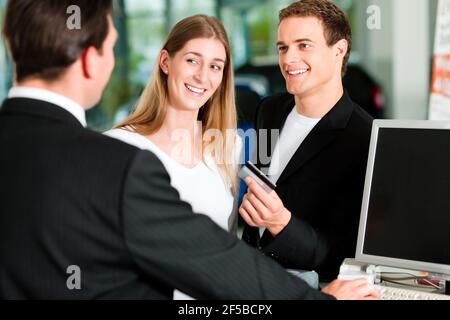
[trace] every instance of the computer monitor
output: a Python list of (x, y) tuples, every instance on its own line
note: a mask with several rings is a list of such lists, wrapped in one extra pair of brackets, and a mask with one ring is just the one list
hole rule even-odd
[(415, 121), (375, 120), (373, 124), (358, 237), (356, 256), (357, 261), (377, 265), (424, 271), (441, 276), (442, 279), (450, 280), (450, 122), (434, 121)]

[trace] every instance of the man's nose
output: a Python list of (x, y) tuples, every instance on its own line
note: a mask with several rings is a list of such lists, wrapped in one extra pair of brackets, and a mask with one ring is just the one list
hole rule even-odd
[(284, 55), (284, 57), (283, 62), (287, 64), (297, 63), (301, 61), (301, 54), (299, 51), (292, 48), (289, 48)]

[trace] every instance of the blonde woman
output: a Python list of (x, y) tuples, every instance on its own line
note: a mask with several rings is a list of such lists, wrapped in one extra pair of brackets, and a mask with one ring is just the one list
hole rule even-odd
[[(173, 27), (162, 49), (151, 81), (143, 93), (133, 114), (107, 134), (143, 149), (147, 149), (156, 154), (165, 166), (171, 178), (171, 183), (179, 192), (182, 199), (191, 204), (195, 212), (206, 214), (224, 229), (234, 232), (237, 224), (237, 211), (235, 198), (238, 192), (237, 168), (236, 164), (242, 143), (236, 137), (236, 116), (231, 51), (227, 35), (222, 25), (216, 18), (203, 15), (196, 15), (184, 19)], [(174, 299), (188, 297), (175, 292)]]

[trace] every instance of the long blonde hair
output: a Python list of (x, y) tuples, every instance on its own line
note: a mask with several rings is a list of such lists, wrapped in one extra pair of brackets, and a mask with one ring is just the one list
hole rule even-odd
[[(227, 129), (236, 132), (237, 122), (234, 87), (233, 69), (230, 44), (225, 29), (218, 19), (204, 15), (195, 15), (186, 18), (177, 23), (172, 29), (167, 38), (163, 48), (172, 58), (183, 48), (188, 41), (198, 38), (213, 38), (219, 40), (224, 46), (226, 53), (226, 62), (224, 67), (222, 84), (213, 95), (199, 111), (198, 120), (202, 122), (202, 134), (211, 129), (219, 130), (222, 138), (217, 141), (203, 141), (203, 161), (205, 161), (207, 146), (213, 143), (218, 147), (213, 154), (209, 154), (214, 159), (225, 182), (230, 185), (234, 195), (238, 192), (237, 168), (236, 161), (230, 161), (230, 155), (234, 155), (236, 139), (234, 135), (227, 134)], [(169, 98), (168, 93), (167, 76), (157, 62), (151, 80), (143, 92), (133, 113), (115, 128), (130, 128), (134, 131), (144, 135), (149, 135), (159, 130), (162, 126), (166, 116), (166, 110)]]

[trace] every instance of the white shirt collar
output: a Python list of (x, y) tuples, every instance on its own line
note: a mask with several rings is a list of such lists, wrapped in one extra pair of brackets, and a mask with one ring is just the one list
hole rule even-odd
[(85, 114), (85, 110), (79, 104), (72, 100), (64, 96), (48, 90), (35, 88), (25, 87), (14, 87), (9, 90), (8, 98), (27, 98), (32, 99), (39, 100), (51, 103), (60, 107), (71, 113), (85, 128), (87, 126)]
[(311, 118), (303, 115), (298, 112), (297, 106), (294, 106), (293, 110), (291, 112), (288, 117), (289, 119), (298, 123), (301, 124), (309, 126), (314, 126), (323, 118)]

